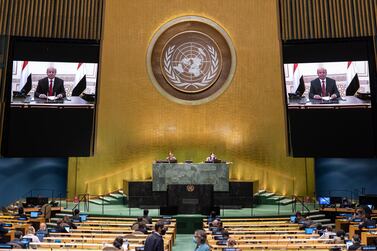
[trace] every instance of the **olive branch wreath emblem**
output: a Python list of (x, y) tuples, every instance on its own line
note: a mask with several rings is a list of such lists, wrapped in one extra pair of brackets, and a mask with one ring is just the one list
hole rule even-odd
[(163, 65), (166, 75), (173, 84), (178, 87), (182, 87), (186, 89), (192, 86), (193, 87), (197, 89), (199, 89), (199, 87), (205, 87), (215, 78), (217, 74), (216, 74), (219, 68), (219, 62), (217, 53), (213, 46), (207, 45), (211, 58), (211, 66), (208, 72), (201, 81), (199, 84), (199, 82), (191, 83), (183, 82), (179, 75), (175, 73), (173, 69), (171, 59), (172, 61), (172, 55), (174, 51), (175, 45), (173, 45), (167, 48), (164, 56)]

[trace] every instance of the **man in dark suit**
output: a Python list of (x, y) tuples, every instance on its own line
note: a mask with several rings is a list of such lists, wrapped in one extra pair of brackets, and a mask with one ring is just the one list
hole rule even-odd
[(59, 78), (55, 77), (56, 73), (56, 68), (50, 66), (47, 70), (47, 77), (44, 78), (38, 81), (38, 85), (34, 95), (37, 98), (46, 99), (48, 95), (49, 96), (55, 96), (58, 98), (63, 98), (67, 95), (66, 94), (64, 86), (64, 80), (63, 80)]
[(330, 96), (331, 99), (335, 99), (340, 97), (340, 95), (334, 79), (328, 78), (326, 77), (327, 73), (326, 69), (322, 67), (321, 67), (316, 70), (318, 71), (317, 72), (318, 78), (315, 79), (311, 81), (311, 84), (309, 94), (309, 98), (312, 99), (321, 99), (326, 96)]
[(144, 249), (144, 251), (164, 251), (164, 246), (163, 237), (162, 237), (166, 232), (166, 228), (164, 227), (164, 223), (161, 221), (160, 221), (155, 224), (155, 230), (152, 234), (148, 236), (145, 242)]

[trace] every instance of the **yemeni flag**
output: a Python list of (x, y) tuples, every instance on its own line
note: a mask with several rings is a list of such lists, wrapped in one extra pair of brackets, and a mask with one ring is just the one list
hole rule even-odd
[(29, 69), (29, 63), (28, 61), (24, 61), (22, 66), (20, 82), (20, 86), (22, 86), (20, 93), (27, 95), (28, 94), (32, 87), (32, 76)]
[(357, 72), (356, 71), (355, 63), (351, 62), (353, 61), (348, 61), (347, 68), (347, 81), (346, 92), (346, 96), (352, 96), (356, 93), (360, 86)]
[(86, 77), (85, 64), (83, 63), (78, 63), (75, 79), (75, 85), (72, 91), (72, 96), (80, 96), (80, 95), (86, 88)]
[(300, 74), (299, 68), (299, 64), (295, 63), (293, 67), (293, 87), (294, 93), (300, 96), (305, 92), (305, 86), (303, 76), (304, 75)]

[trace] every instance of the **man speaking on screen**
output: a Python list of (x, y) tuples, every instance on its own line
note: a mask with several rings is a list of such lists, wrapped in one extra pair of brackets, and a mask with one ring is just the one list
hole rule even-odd
[(318, 78), (315, 79), (311, 81), (309, 96), (310, 99), (321, 99), (328, 96), (331, 98), (329, 99), (335, 99), (340, 97), (340, 95), (338, 89), (336, 85), (336, 81), (333, 79), (326, 77), (327, 74), (327, 70), (322, 67), (318, 67), (317, 72)]
[(64, 98), (66, 95), (64, 85), (64, 80), (59, 78), (55, 77), (56, 73), (56, 68), (52, 67), (48, 67), (50, 68), (47, 68), (47, 77), (44, 78), (38, 81), (38, 85), (34, 95), (37, 98), (46, 99), (48, 95), (49, 96), (56, 96), (57, 99)]

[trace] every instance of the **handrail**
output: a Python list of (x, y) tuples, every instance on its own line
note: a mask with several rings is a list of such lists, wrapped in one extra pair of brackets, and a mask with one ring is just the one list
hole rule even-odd
[(291, 208), (295, 210), (293, 211), (297, 211), (297, 203), (298, 201), (300, 205), (301, 203), (302, 208), (305, 208), (307, 212), (308, 213), (312, 212), (310, 210), (301, 199), (298, 198), (300, 197), (293, 195), (292, 197), (294, 200), (294, 209), (293, 207)]
[[(80, 210), (80, 206), (81, 202), (84, 202), (84, 211), (89, 211), (89, 201), (90, 195), (86, 193), (84, 194), (80, 194), (78, 195), (79, 199), (78, 203), (72, 208), (72, 212), (73, 211), (77, 208), (79, 210)], [(81, 195), (81, 200), (80, 198)]]
[(81, 201), (82, 202), (84, 202), (84, 211), (90, 211), (89, 204), (90, 206), (90, 198), (98, 198), (101, 200), (101, 204), (100, 205), (102, 209), (102, 214), (106, 213), (105, 212), (105, 206), (107, 206), (107, 204), (105, 204), (105, 200), (101, 199), (103, 197), (107, 196), (106, 194), (92, 195), (88, 194), (90, 193), (87, 193), (83, 194), (79, 194), (78, 196), (79, 200), (76, 204), (72, 209), (73, 212), (76, 208), (80, 210)]

